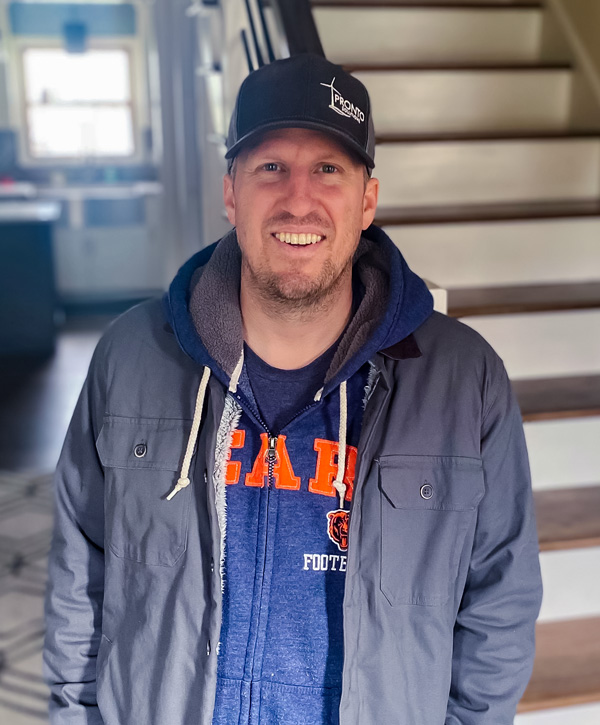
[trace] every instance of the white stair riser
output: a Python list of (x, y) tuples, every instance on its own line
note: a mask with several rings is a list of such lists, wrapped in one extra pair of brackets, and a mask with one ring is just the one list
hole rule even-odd
[(561, 130), (567, 128), (571, 79), (571, 71), (534, 72), (482, 71), (458, 71), (428, 71), (411, 72), (405, 71), (356, 73), (357, 77), (367, 86), (371, 98), (376, 134), (466, 132), (544, 130)]
[(464, 322), (481, 333), (503, 359), (511, 379), (568, 376), (600, 372), (600, 310), (585, 310), (567, 312), (488, 316), (464, 318)]
[(462, 287), (600, 280), (600, 219), (592, 218), (512, 222), (392, 226), (385, 229), (398, 246), (409, 264), (416, 272), (441, 286)]
[(524, 427), (529, 454), (533, 486), (534, 490), (546, 490), (600, 484), (600, 417), (589, 417), (572, 419), (531, 422), (525, 423)]
[(535, 60), (540, 44), (542, 12), (536, 9), (526, 10), (501, 9), (494, 11), (474, 9), (440, 8), (315, 8), (313, 12), (326, 55), (332, 61), (340, 64), (377, 63), (432, 63), (445, 61), (466, 62), (521, 62)]
[(377, 149), (375, 175), (380, 181), (379, 207), (482, 203), (487, 202), (517, 202), (568, 199), (596, 198), (600, 193), (600, 142), (593, 139), (550, 140), (412, 143), (393, 143), (379, 145)]
[(559, 708), (523, 714), (517, 716), (514, 721), (514, 725), (597, 725), (600, 721), (600, 703), (595, 704), (564, 708)]
[(600, 547), (583, 548), (546, 552), (540, 553), (540, 561), (544, 591), (539, 621), (563, 620), (581, 617), (600, 616), (600, 577), (596, 575), (600, 570)]

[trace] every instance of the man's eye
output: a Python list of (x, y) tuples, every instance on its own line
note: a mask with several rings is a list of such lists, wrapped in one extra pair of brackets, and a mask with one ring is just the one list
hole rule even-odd
[(331, 174), (336, 173), (337, 169), (334, 165), (330, 164), (324, 164), (322, 167), (322, 171), (327, 174)]
[(274, 162), (270, 162), (263, 165), (263, 169), (266, 171), (277, 171), (279, 168), (278, 164)]

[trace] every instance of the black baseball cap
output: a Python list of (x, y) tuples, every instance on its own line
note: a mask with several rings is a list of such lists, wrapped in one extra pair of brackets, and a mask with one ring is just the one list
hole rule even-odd
[(364, 85), (341, 67), (328, 61), (324, 57), (312, 54), (300, 54), (281, 60), (277, 60), (250, 73), (240, 87), (231, 120), (226, 145), (225, 159), (232, 160), (246, 144), (264, 132), (284, 128), (303, 128), (317, 130), (331, 135), (360, 158), (370, 170), (374, 167), (375, 140), (369, 95)]

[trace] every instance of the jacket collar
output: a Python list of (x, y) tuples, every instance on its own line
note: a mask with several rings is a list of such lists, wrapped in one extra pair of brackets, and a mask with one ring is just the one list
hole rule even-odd
[(399, 360), (422, 357), (422, 353), (413, 334), (411, 333), (406, 337), (393, 345), (381, 350), (380, 353), (386, 357), (393, 360)]

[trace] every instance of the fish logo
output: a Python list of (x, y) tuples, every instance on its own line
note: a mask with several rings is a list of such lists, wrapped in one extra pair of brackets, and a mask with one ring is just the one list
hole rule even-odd
[(340, 551), (347, 551), (348, 547), (349, 515), (349, 511), (338, 509), (327, 513), (328, 523), (328, 535), (331, 541), (336, 544)]

